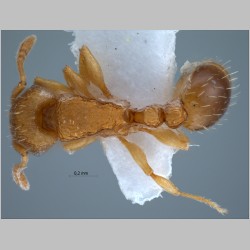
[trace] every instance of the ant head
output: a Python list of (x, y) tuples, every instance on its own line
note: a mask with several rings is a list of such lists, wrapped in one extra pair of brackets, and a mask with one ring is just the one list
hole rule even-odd
[(230, 101), (231, 91), (230, 85), (231, 87), (230, 75), (223, 66), (212, 61), (206, 61), (198, 63), (185, 63), (181, 70), (182, 75), (177, 84), (174, 96), (180, 99), (187, 114), (187, 118), (182, 125), (190, 130), (201, 130), (211, 126), (216, 123), (225, 112)]

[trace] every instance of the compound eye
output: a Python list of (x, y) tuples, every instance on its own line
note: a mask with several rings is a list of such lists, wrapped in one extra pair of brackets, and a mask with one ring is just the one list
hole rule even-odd
[(187, 113), (187, 118), (183, 125), (185, 127), (191, 130), (201, 130), (211, 126), (217, 122), (223, 115), (226, 111), (230, 101), (231, 93), (231, 86), (230, 75), (223, 66), (211, 61), (206, 61), (199, 63), (191, 63), (184, 65), (184, 69), (182, 71), (182, 75), (177, 85), (177, 88), (175, 94), (182, 100), (183, 106)]

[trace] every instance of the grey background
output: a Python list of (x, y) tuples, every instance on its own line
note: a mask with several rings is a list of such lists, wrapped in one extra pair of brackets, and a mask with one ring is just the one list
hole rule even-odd
[[(67, 44), (72, 41), (71, 33), (60, 31), (2, 31), (2, 122), (2, 172), (1, 176), (2, 208), (2, 218), (248, 218), (249, 205), (248, 166), (248, 92), (248, 31), (182, 31), (177, 34), (176, 53), (178, 70), (186, 60), (195, 61), (210, 58), (220, 59), (224, 62), (231, 60), (232, 71), (240, 71), (237, 75), (241, 93), (237, 100), (237, 104), (230, 109), (223, 126), (217, 126), (218, 130), (211, 130), (202, 134), (188, 133), (192, 144), (199, 144), (201, 147), (193, 147), (187, 152), (178, 152), (173, 159), (173, 175), (172, 180), (184, 191), (205, 196), (217, 202), (230, 211), (229, 215), (223, 217), (207, 206), (191, 200), (172, 196), (164, 193), (163, 197), (146, 203), (144, 206), (134, 205), (125, 199), (119, 188), (115, 177), (99, 143), (95, 143), (72, 155), (68, 155), (57, 145), (45, 154), (39, 157), (31, 156), (26, 173), (31, 184), (30, 192), (22, 192), (14, 183), (11, 176), (11, 169), (14, 163), (19, 162), (20, 158), (11, 146), (11, 139), (8, 126), (8, 112), (3, 111), (9, 108), (9, 99), (11, 91), (18, 81), (18, 76), (15, 63), (15, 57), (18, 46), (25, 36), (36, 33), (38, 41), (27, 61), (25, 67), (29, 84), (31, 84), (35, 76), (39, 76), (63, 82), (62, 69), (66, 64), (75, 67), (74, 62), (75, 60)], [(86, 171), (98, 177), (72, 177), (74, 170)]]

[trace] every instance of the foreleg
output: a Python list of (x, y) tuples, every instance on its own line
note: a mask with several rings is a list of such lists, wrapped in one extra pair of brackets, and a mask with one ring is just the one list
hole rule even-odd
[(34, 80), (34, 84), (37, 85), (38, 85), (53, 93), (59, 94), (66, 93), (72, 93), (71, 89), (63, 84), (59, 82), (52, 80), (48, 80), (40, 77), (36, 77)]

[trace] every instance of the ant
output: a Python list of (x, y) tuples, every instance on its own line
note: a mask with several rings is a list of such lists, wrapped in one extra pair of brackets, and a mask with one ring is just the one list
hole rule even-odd
[[(23, 92), (26, 86), (26, 77), (24, 69), (24, 61), (36, 41), (36, 37), (32, 34), (21, 43), (17, 56), (17, 65), (20, 81), (11, 94), (10, 126), (15, 150), (21, 155), (21, 162), (13, 167), (12, 173), (14, 181), (24, 190), (28, 190), (30, 186), (24, 172), (28, 162), (28, 153), (40, 154), (48, 150), (57, 141), (61, 141), (64, 149), (69, 152), (78, 150), (102, 137), (116, 136), (129, 152), (134, 160), (147, 176), (149, 176), (168, 193), (193, 199), (206, 204), (223, 214), (227, 213), (226, 209), (222, 208), (216, 203), (203, 197), (183, 192), (168, 179), (155, 174), (147, 161), (146, 155), (138, 145), (127, 140), (126, 135), (140, 131), (150, 134), (163, 143), (182, 150), (189, 150), (189, 141), (186, 135), (176, 128), (182, 126), (192, 131), (197, 131), (205, 129), (215, 124), (225, 112), (229, 104), (231, 95), (231, 82), (230, 75), (222, 65), (210, 60), (192, 63), (183, 68), (181, 77), (178, 81), (174, 92), (171, 101), (163, 105), (151, 105), (141, 109), (133, 109), (128, 102), (119, 104), (106, 86), (101, 67), (88, 47), (84, 46), (80, 49), (79, 66), (79, 74), (67, 65), (63, 71), (67, 86), (55, 81), (36, 77), (32, 86)], [(95, 98), (87, 88), (92, 84), (99, 88), (105, 98)], [(160, 127), (165, 123), (167, 127)]]

